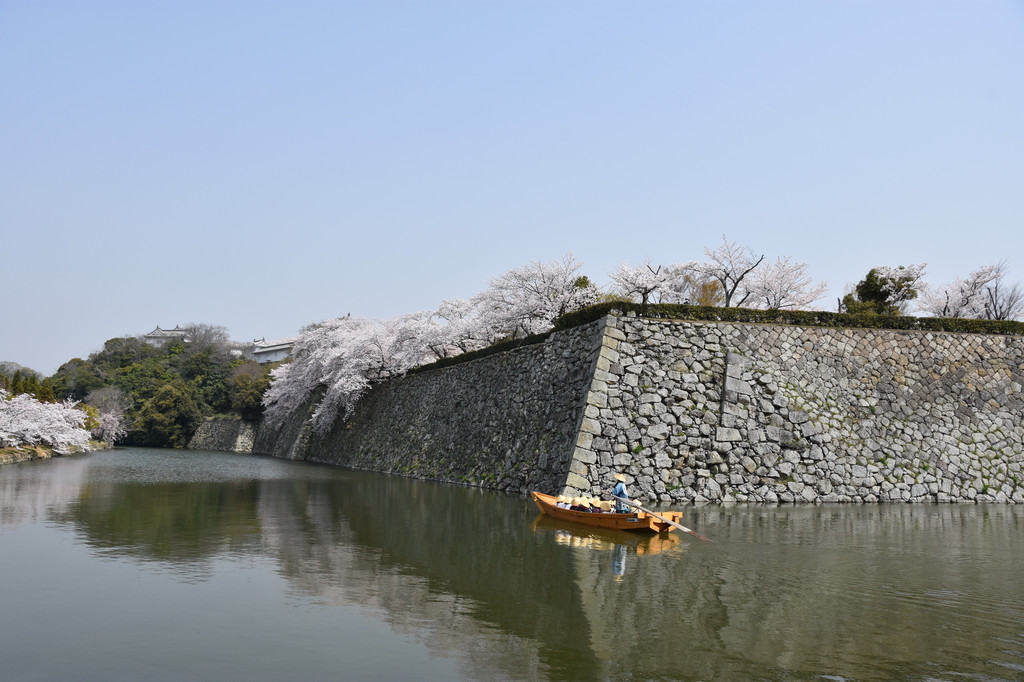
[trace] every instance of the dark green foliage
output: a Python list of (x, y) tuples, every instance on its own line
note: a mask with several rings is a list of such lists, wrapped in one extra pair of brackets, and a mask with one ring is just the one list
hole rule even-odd
[(10, 375), (0, 373), (0, 387), (6, 390), (10, 395), (27, 394), (42, 402), (55, 402), (56, 398), (50, 378), (41, 380), (33, 370), (22, 372), (19, 368)]
[(179, 379), (175, 380), (159, 388), (153, 397), (147, 400), (137, 412), (128, 434), (129, 439), (133, 444), (149, 446), (182, 448), (187, 447), (188, 443), (198, 426), (202, 417), (201, 411), (194, 388)]
[(80, 401), (90, 392), (106, 385), (106, 381), (101, 377), (97, 368), (90, 361), (86, 361), (79, 358), (75, 358), (62, 365), (51, 379), (54, 391), (59, 399), (70, 399)]
[(856, 285), (854, 292), (845, 295), (842, 300), (843, 311), (853, 314), (865, 314), (896, 315), (899, 311), (890, 301), (890, 296), (883, 288), (884, 282), (878, 278), (876, 269), (871, 269), (863, 280)]
[(119, 370), (158, 356), (160, 351), (139, 338), (116, 338), (106, 341), (102, 350), (90, 356), (90, 361), (101, 376), (108, 376)]
[[(89, 393), (98, 394), (106, 387), (117, 388), (123, 397), (125, 423), (129, 428), (124, 444), (184, 448), (203, 416), (234, 413), (248, 420), (257, 420), (262, 414), (262, 395), (269, 384), (266, 368), (233, 356), (231, 346), (222, 328), (199, 325), (194, 343), (178, 341), (159, 347), (152, 346), (140, 338), (113, 338), (86, 360), (76, 358), (62, 366), (50, 380), (37, 383), (38, 394), (84, 401)], [(249, 378), (236, 380), (236, 368), (241, 365), (252, 365), (245, 372)]]
[(230, 356), (226, 353), (217, 352), (212, 346), (198, 351), (188, 348), (175, 356), (178, 375), (196, 387), (200, 400), (215, 413), (227, 412), (230, 408), (230, 397), (228, 388), (225, 382), (229, 372)]
[(886, 281), (878, 276), (877, 270), (872, 268), (862, 281), (857, 284), (853, 292), (845, 295), (841, 302), (842, 310), (848, 313), (866, 315), (875, 314), (893, 316), (899, 315), (902, 304), (916, 298), (919, 292), (910, 287), (912, 283), (910, 278), (897, 279), (897, 289), (902, 292), (900, 300), (894, 301), (890, 292), (885, 289)]
[(38, 389), (35, 391), (34, 395), (36, 399), (42, 402), (55, 402), (57, 399), (53, 389), (51, 380), (49, 378), (45, 378), (39, 385)]
[(162, 387), (177, 377), (176, 373), (167, 368), (165, 363), (155, 359), (149, 361), (136, 363), (117, 370), (112, 378), (110, 384), (120, 388), (124, 394), (128, 396), (133, 404), (140, 404), (154, 395)]
[(262, 398), (270, 383), (269, 372), (268, 368), (251, 361), (247, 361), (233, 367), (228, 380), (231, 408), (245, 420), (254, 421), (258, 420), (263, 414)]

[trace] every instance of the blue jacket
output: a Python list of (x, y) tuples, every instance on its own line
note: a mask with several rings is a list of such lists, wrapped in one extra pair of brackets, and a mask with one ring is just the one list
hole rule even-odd
[[(612, 490), (612, 495), (619, 497), (628, 499), (629, 497), (625, 484), (621, 481), (617, 481)], [(630, 508), (624, 503), (619, 500), (616, 500), (616, 512), (621, 513), (625, 513), (630, 511)]]

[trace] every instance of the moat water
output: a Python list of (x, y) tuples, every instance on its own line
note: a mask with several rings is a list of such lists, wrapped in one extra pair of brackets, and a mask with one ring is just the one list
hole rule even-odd
[(906, 680), (1024, 680), (1024, 510), (1020, 506), (930, 505), (685, 508), (684, 523), (714, 540), (706, 544), (679, 532), (653, 537), (595, 531), (540, 519), (532, 502), (522, 498), (453, 486), (278, 460), (223, 453), (126, 449), (0, 467), (0, 680), (447, 680), (451, 679)]

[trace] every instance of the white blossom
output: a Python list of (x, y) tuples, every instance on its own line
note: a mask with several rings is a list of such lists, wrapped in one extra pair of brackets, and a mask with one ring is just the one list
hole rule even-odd
[(522, 268), (513, 269), (492, 280), (488, 289), (473, 298), (472, 303), (485, 328), (489, 330), (489, 343), (508, 336), (517, 337), (540, 333), (548, 330), (559, 316), (595, 303), (597, 299), (597, 289), (578, 273), (582, 265), (569, 253), (561, 260), (547, 263), (536, 261)]
[(86, 414), (75, 407), (78, 403), (70, 400), (58, 403), (43, 403), (26, 394), (11, 396), (4, 390), (0, 388), (0, 447), (19, 447), (25, 445), (47, 444), (60, 454), (68, 454), (76, 450), (90, 450), (90, 433), (84, 428)]
[(791, 258), (779, 256), (777, 260), (751, 272), (745, 286), (750, 295), (749, 303), (753, 307), (772, 309), (806, 309), (823, 296), (829, 287), (825, 281), (812, 286), (812, 280), (806, 273), (807, 265), (802, 263), (791, 263)]
[(470, 300), (445, 300), (436, 312), (423, 311), (387, 321), (345, 317), (310, 326), (294, 342), (291, 361), (271, 371), (271, 385), (263, 399), (267, 424), (279, 424), (320, 391), (324, 391), (312, 413), (313, 428), (322, 433), (329, 428), (338, 414), (348, 414), (371, 383), (394, 377), (436, 358), (448, 357), (489, 345), (505, 337), (548, 331), (558, 316), (596, 302), (596, 288), (577, 273), (582, 265), (569, 254), (560, 261), (548, 263), (535, 262), (523, 268), (510, 270), (490, 283), (490, 287)]
[(997, 266), (984, 266), (969, 274), (966, 279), (959, 279), (936, 288), (926, 286), (922, 288), (920, 299), (917, 307), (923, 312), (937, 317), (958, 318), (984, 318), (986, 299), (986, 286), (997, 277)]
[(613, 283), (612, 292), (644, 305), (650, 302), (661, 302), (661, 296), (671, 282), (677, 275), (676, 271), (670, 266), (659, 265), (654, 267), (648, 257), (641, 265), (633, 266), (624, 263), (620, 264), (615, 272), (608, 274)]
[(1019, 284), (1008, 285), (1003, 282), (1007, 268), (1006, 261), (993, 265), (983, 266), (966, 277), (935, 288), (924, 286), (918, 307), (924, 312), (939, 317), (1005, 320), (1018, 318), (1024, 310), (1024, 297)]
[(749, 247), (739, 246), (734, 242), (730, 243), (723, 234), (723, 244), (714, 250), (705, 247), (704, 253), (710, 260), (698, 267), (702, 274), (719, 282), (724, 296), (724, 306), (741, 306), (753, 293), (743, 286), (744, 279), (764, 260), (764, 255), (757, 257)]
[(380, 321), (348, 317), (330, 320), (306, 330), (296, 341), (292, 350), (293, 360), (271, 372), (272, 383), (264, 397), (267, 422), (273, 424), (280, 423), (322, 387), (325, 393), (311, 415), (314, 428), (321, 433), (328, 428), (337, 414), (348, 414), (370, 383), (402, 374), (412, 367), (423, 364), (428, 351), (417, 331), (422, 323), (422, 316), (418, 314), (392, 320)]
[(127, 435), (124, 417), (128, 402), (121, 390), (114, 386), (106, 386), (88, 393), (84, 401), (98, 411), (98, 426), (91, 431), (96, 439), (113, 445)]
[(488, 345), (491, 339), (491, 334), (488, 325), (484, 323), (479, 311), (471, 300), (464, 299), (445, 299), (433, 315), (441, 324), (441, 338), (448, 351), (446, 357), (482, 348)]
[(901, 314), (905, 314), (909, 306), (909, 302), (917, 296), (918, 291), (924, 287), (922, 280), (927, 263), (915, 265), (893, 267), (881, 266), (875, 268), (875, 272), (880, 284), (882, 291), (888, 295), (888, 303), (897, 309)]

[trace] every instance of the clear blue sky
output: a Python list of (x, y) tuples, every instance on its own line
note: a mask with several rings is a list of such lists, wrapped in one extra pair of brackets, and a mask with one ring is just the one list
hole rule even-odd
[(49, 374), (69, 358), (87, 356), (109, 338), (192, 322), (224, 325), (236, 340), (290, 336), (307, 323), (346, 314), (383, 318), (436, 307), (442, 299), (474, 295), (503, 270), (573, 252), (598, 284), (620, 263), (696, 261), (724, 235), (768, 256), (790, 255), (833, 288), (823, 309), (874, 266), (929, 262), (926, 279), (937, 285), (1006, 258), (1012, 281), (1024, 279), (1024, 5), (1021, 0), (596, 1), (203, 1), (0, 0), (0, 357)]

